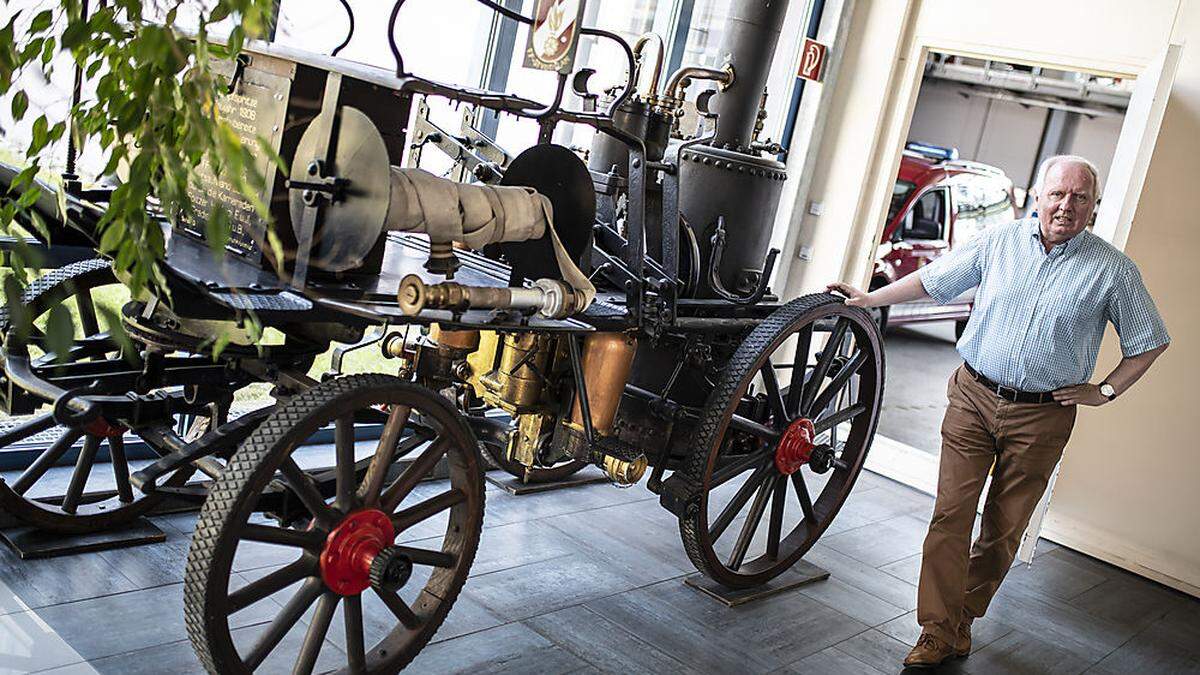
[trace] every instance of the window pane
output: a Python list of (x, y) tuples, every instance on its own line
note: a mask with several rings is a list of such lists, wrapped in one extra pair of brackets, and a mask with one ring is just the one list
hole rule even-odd
[[(473, 0), (408, 0), (400, 12), (396, 27), (396, 40), (407, 71), (424, 78), (455, 85), (476, 87), (480, 82), (485, 54), (488, 47), (493, 15), (492, 11)], [(276, 43), (321, 54), (328, 54), (345, 39), (349, 25), (345, 11), (338, 1), (314, 2), (310, 0), (282, 0)], [(349, 44), (339, 53), (338, 57), (392, 70), (397, 67), (388, 42), (387, 27), (393, 3), (374, 0), (348, 0), (354, 12), (356, 30)], [(430, 98), (430, 120), (451, 132), (458, 133), (461, 112), (445, 100)], [(436, 149), (422, 154), (422, 167), (439, 173), (449, 167), (449, 162)]]
[[(671, 0), (635, 0), (631, 2), (589, 2), (583, 24), (604, 29), (618, 34), (632, 46), (641, 35), (663, 25), (674, 8)], [(612, 87), (623, 85), (626, 79), (627, 60), (622, 49), (612, 40), (583, 36), (577, 54), (576, 70), (585, 66), (596, 71), (590, 82), (592, 93), (600, 93)], [(527, 28), (522, 26), (518, 31), (507, 91), (548, 104), (553, 98), (557, 81), (556, 74), (523, 68), (524, 48), (528, 37)], [(536, 123), (507, 116), (501, 118), (497, 142), (511, 152), (518, 152), (536, 143), (538, 130)], [(555, 141), (565, 145), (588, 146), (593, 130), (577, 125), (559, 127)], [(582, 102), (568, 89), (564, 104), (577, 110)], [(534, 0), (525, 0), (524, 14), (532, 14)]]

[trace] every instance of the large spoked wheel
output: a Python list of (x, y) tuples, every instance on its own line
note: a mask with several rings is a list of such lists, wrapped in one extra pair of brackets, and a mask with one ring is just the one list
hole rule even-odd
[[(29, 401), (13, 402), (15, 410), (27, 405), (34, 414), (0, 433), (0, 450), (30, 450), (31, 461), (21, 470), (7, 473), (0, 482), (0, 507), (23, 523), (47, 531), (67, 533), (89, 532), (119, 527), (145, 514), (163, 497), (157, 494), (147, 495), (135, 489), (130, 480), (131, 465), (125, 448), (126, 428), (99, 418), (79, 429), (56, 426), (52, 412), (32, 410)], [(67, 306), (75, 314), (76, 327), (75, 342), (67, 361), (74, 362), (119, 358), (119, 346), (100, 325), (96, 302), (122, 294), (109, 262), (100, 259), (77, 262), (38, 278), (25, 290), (20, 307), (4, 307), (0, 314), (0, 334), (8, 334), (20, 310), (30, 322), (29, 335), (9, 334), (11, 340), (25, 340), (35, 369), (44, 361), (44, 319), (55, 306)], [(174, 488), (183, 484), (192, 473), (189, 466), (164, 479), (163, 484)], [(69, 479), (64, 481), (52, 468), (73, 465)]]
[(701, 490), (697, 507), (680, 519), (681, 534), (688, 555), (699, 570), (723, 585), (738, 588), (760, 585), (787, 570), (808, 551), (833, 520), (855, 483), (874, 435), (882, 398), (884, 363), (878, 326), (866, 311), (846, 306), (838, 297), (820, 293), (796, 299), (773, 313), (742, 342), (710, 397), (697, 427), (695, 451), (682, 470), (688, 479)]
[[(386, 375), (355, 375), (328, 381), (292, 399), (263, 423), (241, 447), (213, 488), (200, 514), (187, 563), (185, 601), (187, 627), (196, 652), (209, 672), (240, 673), (283, 668), (299, 673), (335, 670), (353, 673), (395, 673), (412, 661), (441, 625), (463, 586), (477, 549), (482, 523), (484, 492), (477, 442), (461, 415), (434, 392)], [(253, 559), (262, 559), (264, 548), (271, 549), (283, 567), (253, 569)], [(311, 469), (327, 464), (330, 440), (335, 461), (328, 483)], [(287, 526), (271, 525), (255, 511), (271, 508)], [(383, 422), (377, 433), (363, 440), (363, 419)], [(449, 472), (449, 479), (426, 481), (443, 461)], [(266, 627), (238, 628), (266, 620)], [(339, 629), (330, 630), (340, 612)]]

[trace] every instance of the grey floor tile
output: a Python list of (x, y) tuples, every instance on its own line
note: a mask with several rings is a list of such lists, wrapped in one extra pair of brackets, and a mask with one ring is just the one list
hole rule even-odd
[(831, 576), (900, 608), (910, 610), (916, 607), (917, 589), (915, 585), (899, 579), (875, 567), (827, 547), (819, 542), (805, 555), (804, 559), (829, 571)]
[(1073, 598), (1071, 604), (1091, 614), (1139, 631), (1168, 614), (1184, 601), (1183, 595), (1151, 581), (1122, 575), (1104, 582)]
[(587, 607), (626, 629), (668, 654), (692, 667), (705, 672), (762, 672), (784, 667), (866, 629), (864, 624), (799, 593), (787, 593), (731, 609), (675, 579), (652, 586), (590, 602)]
[(880, 566), (879, 569), (895, 577), (915, 586), (919, 583), (922, 554), (919, 553), (914, 555), (886, 565)]
[(1136, 672), (1160, 675), (1200, 674), (1200, 641), (1191, 643), (1191, 650), (1178, 642), (1165, 622), (1159, 621), (1132, 638), (1093, 667), (1089, 672), (1104, 675), (1122, 675)]
[(912, 647), (875, 629), (871, 629), (842, 642), (837, 644), (836, 648), (871, 666), (876, 669), (885, 672), (895, 672), (903, 667), (903, 661)]
[(524, 619), (596, 598), (631, 589), (637, 585), (625, 575), (588, 553), (579, 552), (570, 555), (473, 577), (463, 593), (496, 615), (510, 621)]
[(51, 626), (47, 625), (35, 611), (23, 611), (0, 616), (0, 674), (12, 675), (80, 663), (87, 657), (83, 656)]
[(638, 501), (657, 500), (657, 496), (642, 488), (620, 489), (605, 483), (580, 486), (564, 491), (555, 491), (514, 496), (502, 491), (488, 492), (485, 523), (496, 525), (537, 519), (573, 513), (581, 513), (595, 509)]
[(780, 675), (878, 675), (895, 672), (895, 668), (884, 671), (877, 670), (840, 650), (836, 646), (827, 648), (776, 672)]
[(470, 673), (474, 675), (490, 673), (542, 673), (548, 675), (575, 672), (590, 665), (520, 623), (513, 623), (432, 645), (422, 650), (410, 667), (410, 671), (427, 675), (446, 673)]
[(1073, 598), (1108, 581), (1109, 577), (1099, 573), (1089, 566), (1081, 566), (1061, 557), (1046, 555), (1035, 557), (1031, 565), (1017, 564), (1008, 572), (1003, 583), (1006, 586), (1022, 586), (1028, 590), (1064, 600)]
[(828, 579), (801, 587), (798, 591), (869, 626), (879, 625), (907, 613), (907, 609), (893, 605), (869, 593), (839, 579), (832, 577)]
[(927, 508), (931, 503), (931, 499), (925, 495), (905, 489), (888, 487), (883, 487), (861, 490), (857, 486), (843, 505), (837, 517), (851, 514), (860, 516), (870, 522), (880, 521)]
[(168, 531), (168, 540), (157, 544), (105, 551), (96, 554), (116, 567), (138, 590), (178, 583), (183, 577), (190, 542), (186, 536), (175, 532)]
[(659, 505), (657, 501), (640, 501), (632, 503), (617, 505), (579, 514), (571, 514), (545, 519), (537, 524), (542, 527), (552, 527), (619, 568), (633, 578), (649, 583), (696, 571), (684, 550), (679, 532), (678, 519)]
[(621, 626), (613, 623), (583, 606), (575, 606), (526, 620), (524, 624), (544, 637), (603, 671), (632, 674), (673, 673), (699, 673), (650, 644), (625, 631)]
[[(0, 577), (23, 606), (35, 609), (63, 603), (136, 590), (138, 586), (121, 574), (120, 570), (99, 555), (85, 554), (40, 559), (22, 560), (5, 546), (0, 546)], [(10, 597), (9, 607), (14, 604)]]
[(1072, 601), (1063, 601), (1027, 591), (1014, 585), (1001, 587), (988, 610), (988, 616), (1032, 634), (1048, 642), (1067, 649), (1089, 662), (1098, 661), (1138, 632), (1129, 626), (1087, 612), (1074, 605)]
[(1200, 642), (1200, 599), (1192, 598), (1181, 603), (1164, 617), (1150, 627), (1156, 629), (1156, 635), (1188, 649), (1196, 649)]
[(927, 530), (927, 523), (923, 520), (907, 515), (901, 515), (851, 530), (822, 538), (821, 543), (826, 547), (842, 553), (874, 567), (888, 564), (919, 553)]
[[(972, 652), (977, 651), (1006, 635), (1013, 630), (1011, 626), (991, 617), (983, 617), (976, 620), (972, 627)], [(879, 631), (909, 646), (914, 646), (921, 633), (921, 628), (916, 619), (916, 612), (914, 611), (877, 627)]]
[[(186, 634), (183, 615), (182, 584), (172, 585), (61, 604), (37, 610), (38, 616), (68, 642), (70, 646), (86, 659), (100, 658), (176, 641)], [(239, 627), (269, 620), (279, 608), (269, 603), (259, 603), (233, 616), (233, 626)]]
[(966, 672), (983, 674), (1004, 673), (1063, 675), (1082, 672), (1094, 663), (1062, 647), (1019, 630), (1013, 630), (1000, 639), (977, 651), (964, 661), (963, 667)]

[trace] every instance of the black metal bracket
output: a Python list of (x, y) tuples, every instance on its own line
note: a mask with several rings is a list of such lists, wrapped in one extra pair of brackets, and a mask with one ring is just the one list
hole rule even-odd
[(740, 296), (725, 288), (719, 272), (727, 236), (724, 224), (724, 216), (719, 216), (714, 233), (711, 239), (712, 251), (709, 262), (707, 278), (712, 289), (720, 297), (732, 303), (742, 305), (752, 305), (760, 302), (768, 290), (770, 275), (780, 251), (776, 249), (770, 249), (764, 267), (755, 289), (745, 296)]

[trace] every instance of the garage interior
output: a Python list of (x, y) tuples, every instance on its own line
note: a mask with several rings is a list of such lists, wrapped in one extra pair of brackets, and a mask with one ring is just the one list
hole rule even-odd
[[(1200, 169), (1200, 1), (1151, 0), (1131, 17), (1127, 2), (1055, 3), (1015, 0), (791, 0), (767, 85), (766, 118), (760, 138), (780, 143), (788, 174), (771, 242), (781, 252), (771, 287), (785, 300), (820, 291), (834, 279), (867, 287), (904, 148), (912, 141), (957, 150), (959, 158), (998, 167), (1012, 180), (1017, 213), (1028, 215), (1027, 191), (1042, 158), (1077, 153), (1097, 163), (1105, 189), (1094, 230), (1136, 261), (1176, 343), (1149, 375), (1111, 407), (1082, 411), (1048, 503), (1028, 535), (1029, 563), (1015, 562), (986, 616), (975, 623), (973, 652), (934, 673), (1200, 673), (1200, 534), (1191, 515), (1200, 512), (1200, 464), (1187, 415), (1200, 404), (1195, 385), (1200, 322), (1186, 247), (1196, 241), (1195, 210), (1188, 201)], [(852, 494), (804, 560), (829, 572), (829, 578), (731, 607), (685, 583), (697, 569), (680, 545), (679, 520), (639, 485), (627, 490), (600, 482), (516, 495), (502, 487), (503, 470), (490, 469), (481, 542), (465, 587), (441, 628), (408, 669), (418, 673), (895, 673), (921, 632), (914, 616), (921, 547), (932, 511), (946, 378), (958, 364), (953, 321), (891, 326), (885, 335), (886, 387), (875, 443)], [(0, 673), (205, 673), (187, 636), (182, 586), (198, 514), (182, 510), (149, 515), (164, 542), (29, 560), (0, 544)], [(521, 66), (527, 29), (467, 0), (409, 0), (400, 34), (416, 72), (437, 80), (512, 92), (540, 101), (554, 95), (553, 78)], [(734, 0), (642, 0), (587, 3), (583, 21), (633, 41), (648, 31), (662, 36), (668, 73), (681, 65), (722, 66), (721, 38)], [(339, 3), (282, 0), (276, 44), (328, 54), (344, 28)], [(537, 123), (487, 115), (467, 121), (511, 153), (537, 142)], [(230, 586), (253, 584), (287, 565), (287, 550), (261, 543), (235, 562)], [(48, 81), (29, 84), (34, 105), (65, 116), (71, 81), (64, 68)], [(289, 671), (313, 616), (310, 610), (284, 637), (259, 672)], [(386, 36), (365, 31), (340, 56), (390, 68)], [(798, 78), (805, 35), (829, 47), (821, 82)], [(233, 640), (252, 642), (268, 628), (270, 610), (239, 613)], [(345, 665), (346, 638), (331, 630), (314, 669), (322, 673)], [(623, 58), (617, 50), (581, 45), (579, 59), (604, 77)], [(349, 0), (361, 26), (386, 26), (390, 3)], [(51, 496), (67, 492), (73, 475), (66, 465), (50, 469), (38, 488)], [(463, 110), (443, 102), (430, 106), (429, 120), (452, 130), (464, 123)], [(3, 118), (2, 160), (19, 152), (28, 129)], [(25, 455), (0, 456), (0, 478), (16, 481), (35, 452), (21, 447)], [(1108, 331), (1097, 367), (1098, 377), (1120, 359), (1116, 336)], [(586, 130), (558, 131), (554, 142), (582, 151), (593, 140)], [(440, 175), (452, 164), (426, 151), (420, 165)], [(440, 494), (446, 482), (432, 480), (415, 488), (416, 499)], [(418, 546), (438, 539), (414, 530), (396, 543)], [(535, 0), (504, 0), (503, 6), (529, 15)], [(349, 358), (346, 372), (369, 371), (374, 364)], [(83, 171), (104, 165), (84, 151)], [(332, 445), (311, 449), (314, 456), (332, 457)], [(277, 612), (288, 598), (267, 598)]]

